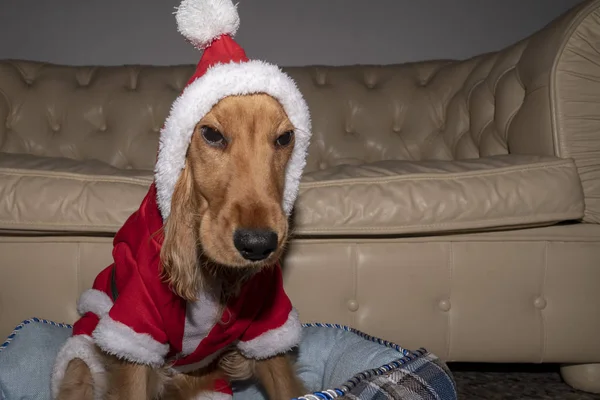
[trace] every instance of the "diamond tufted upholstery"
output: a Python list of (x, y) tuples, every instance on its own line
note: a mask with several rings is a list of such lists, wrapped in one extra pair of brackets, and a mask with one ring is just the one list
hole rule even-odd
[[(304, 319), (344, 323), (411, 347), (424, 346), (450, 361), (600, 363), (600, 314), (596, 311), (600, 300), (600, 24), (600, 0), (586, 1), (533, 35), (503, 50), (461, 61), (443, 60), (389, 66), (297, 67), (284, 69), (296, 80), (312, 111), (314, 135), (294, 219), (296, 237), (285, 260), (286, 287)], [(76, 319), (75, 298), (110, 261), (111, 236), (137, 207), (151, 181), (159, 133), (173, 101), (193, 71), (193, 66), (72, 67), (17, 60), (0, 61), (0, 303), (0, 334), (6, 334), (17, 321), (34, 315), (67, 322)], [(575, 367), (564, 378), (588, 390), (600, 390), (583, 372), (597, 369)]]
[[(423, 160), (455, 160), (509, 154), (528, 150), (517, 138), (524, 133), (511, 123), (523, 106), (527, 92), (516, 69), (527, 44), (523, 43), (501, 53), (482, 56), (464, 62), (440, 61), (404, 65), (380, 66), (284, 68), (296, 80), (311, 105), (314, 124), (314, 137), (307, 168), (309, 172), (337, 165), (395, 159), (416, 161)], [(170, 67), (138, 66), (114, 67), (69, 67), (22, 61), (2, 61), (0, 65), (1, 86), (3, 95), (0, 110), (0, 150), (9, 153), (24, 153), (43, 156), (72, 158), (78, 160), (97, 159), (120, 169), (152, 169), (159, 131), (173, 101), (193, 71), (193, 66)], [(554, 154), (550, 143), (535, 142), (534, 154)]]
[(159, 132), (170, 108), (170, 104), (182, 89), (192, 71), (191, 67), (125, 67), (121, 68), (93, 67), (72, 68), (33, 62), (3, 61), (0, 65), (1, 86), (0, 118), (4, 123), (0, 124), (0, 151), (8, 153), (21, 153), (52, 157), (63, 157), (78, 160), (96, 159), (121, 169), (143, 169), (152, 170)]

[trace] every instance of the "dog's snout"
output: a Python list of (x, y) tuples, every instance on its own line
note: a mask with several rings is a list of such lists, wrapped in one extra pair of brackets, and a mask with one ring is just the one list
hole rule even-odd
[(238, 229), (234, 232), (233, 239), (235, 247), (244, 258), (251, 261), (259, 261), (268, 257), (271, 253), (277, 249), (278, 241), (278, 237), (277, 233), (270, 230), (256, 229)]

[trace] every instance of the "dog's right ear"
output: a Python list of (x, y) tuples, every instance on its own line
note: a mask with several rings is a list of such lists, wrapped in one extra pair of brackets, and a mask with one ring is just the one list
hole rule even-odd
[(164, 225), (164, 238), (160, 254), (162, 267), (163, 277), (177, 295), (188, 301), (195, 301), (198, 293), (200, 275), (198, 265), (198, 228), (195, 223), (198, 219), (196, 203), (193, 193), (193, 181), (190, 169), (187, 163), (180, 176), (175, 187), (171, 202), (171, 212)]

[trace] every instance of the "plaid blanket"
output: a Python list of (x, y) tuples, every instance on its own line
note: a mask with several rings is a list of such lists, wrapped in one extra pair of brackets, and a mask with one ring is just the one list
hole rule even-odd
[(384, 374), (364, 379), (359, 382), (339, 399), (360, 400), (382, 400), (386, 399), (401, 400), (453, 400), (457, 399), (455, 384), (451, 374), (446, 365), (433, 354), (426, 352), (405, 364)]
[(306, 395), (294, 400), (396, 400), (457, 400), (456, 386), (450, 371), (444, 362), (424, 349), (420, 349), (394, 362), (373, 370), (365, 371), (358, 374), (339, 388), (322, 391)]

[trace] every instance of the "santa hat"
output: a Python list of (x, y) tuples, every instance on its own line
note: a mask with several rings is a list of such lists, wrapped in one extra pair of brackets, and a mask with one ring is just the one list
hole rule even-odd
[(177, 9), (176, 18), (179, 32), (203, 53), (195, 71), (182, 93), (174, 102), (160, 135), (158, 155), (155, 170), (155, 181), (157, 192), (157, 201), (163, 220), (170, 216), (171, 200), (176, 183), (184, 167), (186, 154), (196, 125), (211, 109), (219, 101), (227, 96), (265, 93), (279, 101), (294, 127), (295, 145), (287, 167), (282, 208), (289, 215), (297, 196), (300, 180), (306, 161), (306, 154), (311, 134), (311, 126), (309, 109), (294, 81), (276, 66), (262, 61), (249, 60), (244, 51), (233, 39), (239, 25), (239, 17), (236, 6), (229, 0), (183, 0)]

